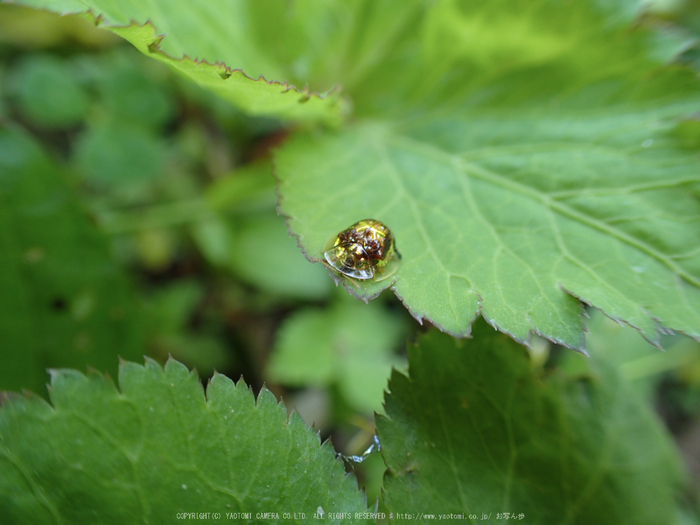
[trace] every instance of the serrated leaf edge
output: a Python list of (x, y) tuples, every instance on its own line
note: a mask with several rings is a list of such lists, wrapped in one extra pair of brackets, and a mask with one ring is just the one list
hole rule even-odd
[[(146, 47), (151, 54), (156, 54), (164, 58), (168, 61), (179, 62), (189, 62), (197, 66), (203, 66), (218, 70), (222, 81), (226, 81), (235, 74), (253, 82), (261, 82), (272, 86), (276, 85), (282, 87), (280, 94), (294, 93), (301, 96), (297, 103), (303, 103), (313, 98), (330, 102), (332, 107), (339, 106), (333, 113), (325, 116), (324, 121), (332, 126), (337, 126), (343, 121), (348, 111), (348, 104), (343, 102), (341, 95), (342, 88), (339, 84), (324, 93), (312, 91), (307, 83), (300, 89), (287, 81), (267, 80), (262, 74), (256, 79), (246, 74), (242, 69), (229, 67), (224, 61), (216, 61), (212, 63), (205, 59), (193, 58), (186, 54), (179, 58), (174, 57), (163, 51), (160, 47), (161, 42), (168, 36), (164, 34), (159, 34), (155, 24), (149, 19), (142, 23), (132, 19), (129, 25), (113, 24), (101, 13), (97, 14), (90, 8), (85, 11), (65, 11), (60, 13), (61, 16), (72, 15), (82, 15), (90, 18), (96, 27), (107, 30), (114, 29), (147, 28), (147, 26), (151, 28), (153, 35), (153, 40)], [(48, 9), (41, 9), (48, 12), (54, 12)]]

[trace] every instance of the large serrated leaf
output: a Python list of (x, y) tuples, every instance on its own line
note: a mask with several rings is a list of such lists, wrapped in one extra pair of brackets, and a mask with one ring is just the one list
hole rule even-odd
[(389, 471), (385, 478), (386, 505), (394, 515), (412, 516), (416, 522), (430, 522), (420, 515), (458, 515), (476, 522), (505, 523), (516, 518), (526, 524), (646, 524), (673, 523), (677, 510), (675, 498), (682, 476), (678, 457), (666, 432), (647, 406), (609, 364), (567, 352), (567, 359), (582, 361), (583, 373), (567, 376), (560, 370), (546, 375), (532, 371), (527, 354), (510, 339), (484, 326), (476, 340), (457, 340), (435, 331), (421, 338), (416, 346), (409, 348), (410, 378), (395, 372), (390, 382), (386, 403), (386, 417), (378, 417), (378, 434)]
[[(221, 520), (232, 520), (226, 513), (235, 513), (238, 520), (260, 521), (259, 513), (269, 513), (268, 523), (306, 523), (318, 512), (354, 513), (366, 511), (365, 499), (328, 444), (321, 445), (319, 439), (295, 413), (288, 419), (285, 408), (265, 389), (256, 399), (242, 380), (236, 385), (223, 375), (214, 375), (205, 394), (196, 375), (171, 359), (164, 368), (148, 359), (145, 366), (124, 362), (120, 367), (119, 392), (109, 380), (98, 374), (83, 375), (71, 370), (54, 371), (50, 390), (53, 407), (39, 398), (18, 396), (6, 400), (0, 411), (0, 522), (5, 523), (174, 523), (186, 513), (219, 513)], [(327, 523), (354, 523), (361, 520), (326, 519)]]
[(143, 341), (134, 298), (125, 274), (111, 259), (108, 244), (91, 222), (87, 214), (78, 207), (76, 198), (60, 170), (32, 139), (16, 129), (0, 128), (0, 291), (0, 390), (30, 389), (43, 393), (47, 377), (44, 371), (47, 367), (69, 366), (83, 369), (88, 365), (115, 373), (118, 355), (132, 359), (143, 355)]
[[(331, 96), (291, 105), (242, 77), (221, 66), (168, 59), (184, 55), (241, 69), (247, 75), (309, 84), (319, 92), (340, 84), (357, 118), (340, 133), (298, 135), (279, 151), (277, 164), (281, 209), (310, 259), (319, 260), (323, 244), (332, 235), (363, 218), (381, 219), (394, 231), (404, 262), (394, 278), (364, 286), (356, 295), (368, 298), (391, 286), (417, 319), (424, 318), (455, 335), (467, 335), (477, 314), (525, 343), (533, 332), (578, 350), (584, 348), (580, 301), (591, 304), (637, 328), (649, 341), (658, 344), (658, 331), (668, 327), (700, 338), (700, 215), (697, 146), (685, 147), (682, 139), (700, 107), (699, 83), (696, 76), (679, 68), (660, 67), (659, 57), (669, 57), (669, 48), (644, 29), (631, 30), (626, 24), (636, 2), (615, 2), (612, 15), (593, 2), (444, 0), (436, 3), (417, 0), (298, 2), (209, 2), (179, 10), (156, 3), (50, 0), (29, 0), (28, 4), (64, 12), (90, 9), (145, 52), (165, 60), (246, 109), (304, 121), (331, 121), (338, 116)], [(165, 38), (161, 40), (150, 26), (131, 26), (149, 20)]]
[[(315, 14), (320, 10), (311, 3), (303, 2), (299, 6), (268, 1), (248, 2), (218, 0), (194, 4), (185, 2), (178, 4), (163, 0), (147, 4), (128, 0), (119, 1), (93, 0), (82, 2), (71, 0), (30, 0), (18, 2), (24, 5), (45, 9), (62, 14), (88, 12), (99, 26), (111, 30), (127, 40), (144, 53), (174, 68), (187, 77), (251, 113), (304, 122), (338, 125), (347, 109), (338, 89), (330, 82), (316, 83), (312, 92), (307, 84), (313, 70), (319, 69), (319, 40), (334, 34), (337, 23), (317, 25)], [(290, 54), (302, 53), (313, 60), (291, 60)]]
[(335, 134), (296, 136), (276, 155), (281, 208), (310, 259), (319, 261), (324, 243), (332, 235), (363, 218), (376, 218), (391, 227), (404, 260), (394, 279), (347, 289), (358, 296), (371, 297), (391, 286), (417, 319), (425, 318), (454, 335), (468, 335), (471, 320), (480, 312), (489, 322), (523, 342), (534, 332), (573, 348), (584, 348), (580, 300), (604, 310), (609, 316), (626, 321), (655, 344), (664, 326), (700, 338), (700, 166), (696, 148), (687, 149), (679, 139), (678, 126), (699, 127), (692, 115), (700, 109), (700, 85), (692, 71), (658, 66), (646, 32), (631, 33), (608, 22), (585, 3), (493, 2), (447, 1), (435, 4), (422, 21), (409, 28), (416, 38), (386, 52), (353, 93), (358, 113), (367, 118)]

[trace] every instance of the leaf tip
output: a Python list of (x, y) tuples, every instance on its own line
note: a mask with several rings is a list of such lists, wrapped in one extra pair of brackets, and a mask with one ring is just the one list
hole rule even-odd
[[(152, 358), (148, 356), (144, 356), (144, 367), (146, 370), (157, 371), (162, 372), (162, 368), (159, 363)], [(170, 355), (169, 358), (170, 360)]]

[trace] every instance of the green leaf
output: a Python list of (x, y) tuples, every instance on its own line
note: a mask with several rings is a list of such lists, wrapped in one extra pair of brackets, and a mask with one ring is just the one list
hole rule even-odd
[(274, 181), (271, 163), (267, 160), (243, 166), (209, 185), (205, 193), (206, 205), (218, 213), (213, 220), (201, 223), (192, 229), (192, 233), (205, 257), (214, 264), (228, 268), (246, 282), (270, 294), (309, 300), (325, 299), (330, 293), (332, 285), (324, 268), (310, 266), (300, 253), (294, 239), (290, 237), (283, 219), (275, 213)]
[(0, 127), (0, 291), (0, 390), (32, 389), (37, 392), (44, 391), (47, 367), (68, 366), (84, 368), (86, 364), (116, 373), (116, 355), (132, 359), (143, 354), (141, 331), (131, 289), (121, 269), (111, 261), (108, 244), (77, 204), (60, 171), (32, 140), (19, 131)]
[(231, 173), (214, 181), (207, 187), (205, 197), (214, 210), (234, 212), (243, 214), (271, 210), (275, 208), (274, 190), (275, 186), (271, 162), (267, 159), (239, 167)]
[(196, 309), (201, 306), (205, 291), (198, 281), (180, 279), (152, 293), (148, 299), (148, 332), (149, 346), (156, 356), (171, 356), (189, 366), (195, 367), (200, 375), (211, 376), (214, 370), (231, 369), (233, 355), (221, 339), (212, 334), (212, 330), (193, 329), (190, 322)]
[[(265, 389), (256, 399), (242, 380), (237, 384), (217, 373), (207, 387), (206, 398), (197, 376), (172, 359), (163, 367), (148, 359), (145, 366), (122, 362), (119, 373), (120, 392), (109, 379), (95, 373), (85, 376), (69, 369), (52, 372), (51, 406), (39, 398), (18, 396), (7, 400), (0, 410), (0, 518), (1, 523), (174, 523), (182, 512), (220, 513), (222, 522), (228, 513), (250, 513), (247, 521), (259, 521), (258, 513), (280, 513), (271, 523), (308, 523), (320, 507), (327, 513), (366, 511), (365, 500), (354, 479), (346, 474), (328, 442), (323, 444), (295, 413), (288, 419), (285, 408)], [(356, 520), (329, 520), (325, 523), (350, 523)], [(298, 513), (290, 520), (282, 519), (284, 513)]]
[(296, 135), (276, 155), (281, 210), (310, 260), (319, 260), (326, 239), (361, 219), (376, 218), (391, 228), (404, 260), (393, 279), (347, 290), (366, 299), (390, 287), (418, 320), (425, 318), (450, 334), (469, 335), (471, 321), (479, 314), (520, 342), (527, 342), (533, 333), (573, 348), (584, 349), (581, 301), (637, 328), (649, 340), (658, 345), (660, 327), (667, 327), (700, 339), (700, 164), (696, 153), (676, 138), (676, 126), (700, 107), (700, 85), (695, 75), (685, 69), (658, 66), (649, 34), (616, 25), (583, 2), (480, 2), (449, 0), (436, 3), (419, 19), (407, 18), (393, 44), (378, 49), (374, 65), (344, 91), (353, 100), (358, 116), (354, 124), (337, 133)]
[(406, 332), (406, 326), (402, 318), (386, 310), (385, 305), (378, 303), (365, 304), (341, 298), (329, 308), (302, 310), (288, 318), (280, 327), (274, 349), (268, 365), (268, 373), (271, 380), (293, 386), (337, 386), (348, 404), (359, 410), (371, 413), (381, 411), (382, 395), (392, 368), (404, 364), (393, 352), (403, 343)]
[[(329, 82), (317, 83), (313, 92), (305, 85), (323, 54), (325, 36), (332, 36), (342, 24), (328, 15), (340, 16), (338, 4), (326, 15), (329, 23), (321, 23), (315, 13), (324, 11), (310, 2), (281, 6), (276, 2), (248, 2), (219, 0), (196, 4), (158, 0), (147, 5), (129, 0), (118, 2), (103, 0), (76, 1), (72, 0), (26, 0), (21, 4), (46, 9), (62, 14), (88, 12), (100, 27), (110, 29), (130, 42), (143, 53), (169, 65), (194, 81), (239, 106), (249, 113), (307, 122), (318, 122), (334, 125), (339, 123), (346, 109), (339, 93)], [(345, 30), (333, 39), (339, 41)]]
[(245, 166), (210, 185), (206, 193), (207, 202), (215, 210), (228, 213), (228, 217), (222, 216), (222, 220), (204, 225), (195, 231), (195, 236), (204, 252), (213, 262), (222, 262), (247, 282), (269, 293), (304, 299), (318, 300), (328, 296), (332, 286), (323, 268), (309, 266), (300, 254), (296, 244), (289, 234), (282, 218), (277, 215), (274, 209), (274, 182), (271, 164), (265, 161)]
[(11, 93), (16, 97), (18, 107), (29, 120), (45, 128), (60, 128), (78, 125), (83, 120), (88, 111), (90, 100), (86, 91), (79, 83), (75, 72), (71, 70), (70, 64), (63, 60), (49, 55), (35, 55), (24, 59), (16, 67), (9, 81)]
[(385, 479), (386, 504), (392, 513), (475, 514), (491, 514), (489, 524), (507, 521), (496, 517), (498, 513), (524, 514), (523, 522), (572, 524), (579, 523), (651, 524), (672, 523), (677, 511), (674, 498), (682, 477), (678, 455), (658, 419), (609, 365), (569, 352), (567, 358), (578, 361), (585, 371), (576, 376), (565, 376), (561, 370), (546, 374), (533, 372), (524, 349), (481, 324), (485, 331), (472, 341), (454, 339), (434, 331), (409, 348), (410, 378), (394, 372), (386, 400), (386, 417), (378, 417), (378, 434), (389, 471)]
[(284, 220), (273, 212), (253, 215), (234, 224), (232, 240), (229, 249), (228, 265), (238, 275), (247, 282), (269, 293), (314, 300), (323, 299), (329, 295), (332, 285), (324, 268), (309, 266), (301, 255), (293, 238), (289, 236)]
[(114, 118), (142, 125), (151, 126), (156, 129), (174, 118), (175, 114), (175, 105), (169, 90), (169, 76), (162, 74), (168, 70), (163, 67), (155, 67), (154, 63), (135, 52), (127, 53), (120, 49), (119, 51), (107, 56), (103, 55), (93, 63), (84, 60), (86, 68), (90, 69), (103, 102), (105, 110)]
[(161, 139), (152, 131), (132, 123), (117, 121), (98, 124), (86, 130), (77, 142), (75, 154), (78, 168), (88, 181), (104, 185), (123, 186), (131, 184), (142, 184), (155, 179), (162, 174), (165, 167), (166, 151)]
[[(340, 84), (356, 115), (352, 125), (340, 133), (296, 136), (278, 154), (281, 207), (308, 258), (318, 260), (324, 240), (360, 219), (373, 216), (392, 228), (405, 261), (393, 279), (367, 285), (357, 295), (368, 299), (390, 285), (418, 320), (425, 318), (450, 333), (467, 336), (472, 319), (478, 314), (524, 343), (534, 332), (573, 348), (584, 349), (580, 300), (636, 327), (649, 340), (658, 345), (658, 327), (672, 328), (700, 339), (700, 252), (691, 248), (699, 244), (698, 159), (676, 139), (675, 126), (700, 106), (697, 77), (688, 71), (658, 65), (670, 48), (645, 29), (631, 31), (627, 24), (632, 3), (616, 2), (610, 14), (590, 2), (444, 0), (431, 3), (416, 0), (296, 2), (274, 10), (275, 2), (206, 2), (190, 10), (150, 3), (55, 0), (35, 0), (30, 4), (62, 11), (79, 11), (88, 6), (143, 51), (165, 61), (248, 110), (304, 121), (332, 120), (325, 104), (335, 104), (335, 95), (289, 105), (289, 96), (266, 92), (272, 84), (252, 80), (235, 71), (222, 83), (226, 68), (172, 58), (184, 54), (233, 64), (249, 74), (311, 82), (316, 90)], [(161, 41), (150, 26), (131, 26), (149, 19), (167, 36)]]

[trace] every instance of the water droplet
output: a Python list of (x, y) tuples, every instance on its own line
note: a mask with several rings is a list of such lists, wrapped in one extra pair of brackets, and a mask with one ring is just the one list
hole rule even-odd
[(182, 486), (181, 486), (183, 490), (187, 490), (187, 488), (188, 488), (186, 484), (182, 484)]
[(647, 148), (651, 147), (654, 143), (654, 140), (652, 139), (647, 139), (642, 143), (642, 147)]

